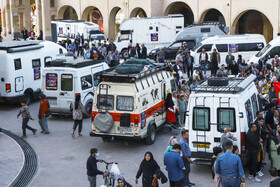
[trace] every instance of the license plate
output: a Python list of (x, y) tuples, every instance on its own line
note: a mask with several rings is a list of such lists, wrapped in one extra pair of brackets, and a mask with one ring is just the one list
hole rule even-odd
[(210, 144), (198, 143), (193, 143), (193, 147), (198, 148), (210, 148)]
[(48, 99), (49, 104), (52, 105), (57, 105), (57, 99)]
[(125, 131), (132, 132), (132, 129), (128, 127), (118, 127), (118, 131)]

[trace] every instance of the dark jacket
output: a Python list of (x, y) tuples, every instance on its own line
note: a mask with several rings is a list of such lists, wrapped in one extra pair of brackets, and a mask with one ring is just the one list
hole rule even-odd
[(110, 51), (111, 51), (115, 52), (116, 48), (116, 46), (113, 42), (112, 44), (110, 43), (107, 48), (109, 52)]
[[(199, 62), (200, 64), (201, 60), (202, 51), (199, 56)], [(208, 55), (205, 51), (206, 56), (205, 58), (207, 62), (208, 60)]]
[(260, 148), (259, 138), (257, 134), (254, 132), (249, 130), (246, 137), (246, 148), (248, 151), (249, 152), (259, 152)]
[(147, 58), (147, 49), (144, 45), (144, 47), (142, 47), (142, 58), (145, 59)]
[(237, 64), (233, 65), (234, 64), (230, 64), (229, 67), (229, 71), (231, 71), (231, 74), (234, 75), (238, 75), (239, 69), (239, 68)]
[(226, 57), (226, 62), (227, 64), (231, 64), (235, 59), (235, 58), (232, 54), (230, 59), (228, 54)]
[(270, 182), (270, 187), (280, 187), (280, 179), (278, 176), (278, 178)]
[(103, 172), (98, 170), (97, 167), (97, 162), (96, 158), (95, 158), (91, 156), (90, 155), (87, 161), (87, 175), (90, 176), (95, 176), (99, 174), (99, 175), (103, 175)]
[(274, 120), (274, 116), (273, 112), (269, 109), (266, 115), (265, 119), (265, 123), (268, 127), (268, 125), (273, 129), (275, 129)]
[[(192, 67), (194, 63), (194, 59), (193, 56), (186, 56), (185, 60), (185, 64), (188, 66), (186, 67)], [(189, 57), (191, 60), (191, 65), (189, 66), (188, 61)]]

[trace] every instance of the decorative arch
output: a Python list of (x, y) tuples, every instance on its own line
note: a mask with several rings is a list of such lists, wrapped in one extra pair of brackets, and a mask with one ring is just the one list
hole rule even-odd
[(164, 15), (167, 16), (169, 14), (183, 14), (184, 16), (184, 25), (187, 26), (194, 23), (194, 15), (192, 10), (189, 5), (184, 2), (180, 1), (176, 1), (178, 2), (174, 2), (169, 5), (164, 12)]
[(99, 8), (98, 8), (94, 6), (90, 6), (86, 8), (85, 9), (82, 14), (82, 20), (84, 20), (98, 24), (100, 26), (100, 30), (103, 31), (104, 31), (103, 22), (103, 17), (102, 13)]
[(131, 11), (130, 16), (130, 18), (135, 17), (147, 17), (147, 15), (145, 11), (143, 11), (145, 10), (139, 7), (138, 7), (136, 8), (135, 8)]
[(77, 12), (75, 8), (69, 5), (64, 5), (66, 6), (61, 7), (58, 12), (58, 19), (73, 19), (78, 20), (78, 16)]
[(218, 10), (214, 8), (210, 8), (212, 9), (208, 9), (204, 11), (203, 12), (200, 17), (200, 21), (199, 21), (200, 23), (209, 22), (218, 22), (222, 24), (226, 25), (226, 21), (224, 15)]
[(243, 34), (247, 33), (252, 34), (260, 34), (264, 35), (265, 38), (268, 43), (273, 37), (273, 27), (270, 21), (266, 15), (261, 12), (257, 10), (249, 9), (250, 10), (245, 10), (238, 14), (236, 18), (234, 20), (232, 24), (232, 27), (231, 32), (235, 34)]
[(116, 23), (116, 17), (118, 13), (120, 13), (121, 10), (122, 12), (122, 8), (118, 7), (115, 7), (111, 9), (109, 16), (109, 37), (111, 38), (115, 38), (116, 35), (119, 30), (119, 27), (120, 23)]

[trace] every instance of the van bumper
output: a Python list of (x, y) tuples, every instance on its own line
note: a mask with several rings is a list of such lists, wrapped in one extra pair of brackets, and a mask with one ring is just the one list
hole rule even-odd
[(21, 96), (11, 97), (0, 97), (0, 103), (8, 103), (12, 104), (19, 103), (25, 99), (25, 95), (19, 95)]
[(213, 155), (213, 153), (201, 152), (191, 152), (191, 156), (192, 162), (193, 164), (204, 165), (211, 165), (211, 159)]
[(108, 133), (106, 134), (102, 133), (90, 132), (89, 135), (93, 137), (112, 137), (120, 139), (136, 140), (141, 140), (146, 138), (147, 136), (148, 135), (142, 136), (129, 135), (113, 134)]

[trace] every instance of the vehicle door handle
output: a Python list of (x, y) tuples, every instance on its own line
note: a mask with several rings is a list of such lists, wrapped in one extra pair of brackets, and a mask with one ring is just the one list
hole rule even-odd
[(60, 92), (60, 95), (63, 96), (68, 93), (66, 92)]

